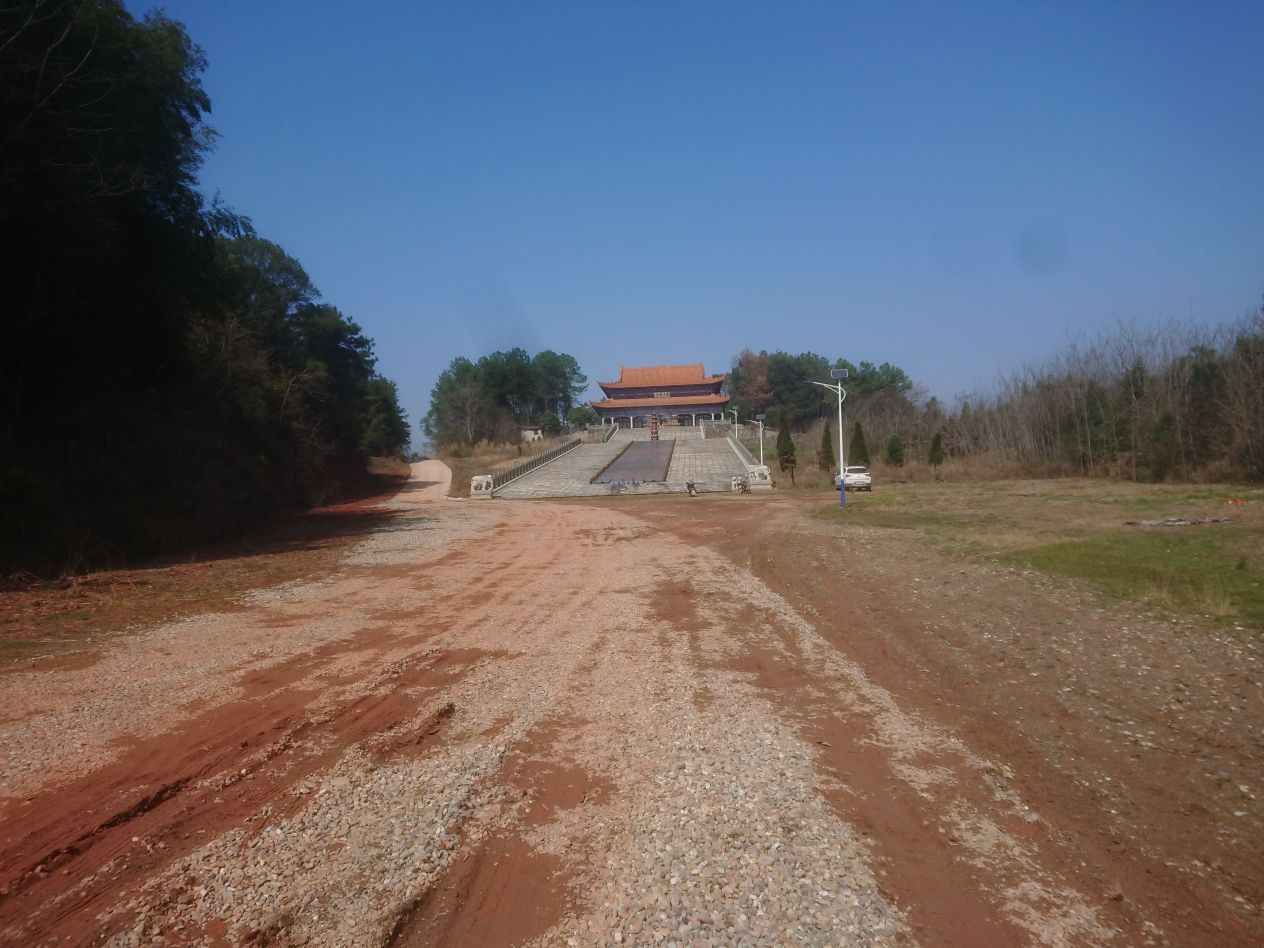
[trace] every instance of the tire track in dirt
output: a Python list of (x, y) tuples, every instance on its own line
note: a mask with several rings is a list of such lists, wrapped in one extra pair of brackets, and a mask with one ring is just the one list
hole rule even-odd
[[(472, 649), (434, 652), (428, 643), (443, 630), (443, 623), (426, 616), (424, 630), (399, 636), (392, 626), (379, 623), (307, 653), (238, 676), (225, 690), (239, 697), (183, 719), (171, 732), (126, 741), (115, 761), (68, 783), (51, 784), (22, 798), (10, 799), (0, 812), (0, 932), (33, 931), (74, 936), (94, 914), (197, 845), (231, 827), (253, 823), (254, 833), (301, 808), (304, 798), (289, 791), (334, 762), (349, 747), (387, 734), (373, 749), (380, 755), (420, 752), (452, 713), (444, 710), (410, 734), (406, 724), (433, 692), (458, 680), (474, 664), (501, 654)], [(379, 667), (373, 678), (333, 672), (350, 657), (358, 667)], [(360, 597), (374, 600), (383, 591), (380, 579), (361, 584)], [(265, 625), (278, 626), (276, 606), (261, 610)], [(341, 685), (348, 697), (333, 699), (329, 688)], [(484, 606), (496, 599), (483, 594)], [(382, 670), (384, 659), (398, 656)]]
[[(199, 715), (176, 731), (136, 743), (119, 762), (0, 811), (0, 932), (29, 928), (52, 935), (69, 934), (157, 869), (200, 845), (202, 836), (218, 834), (250, 820), (256, 833), (303, 804), (290, 790), (334, 761), (350, 746), (404, 725), (432, 693), (456, 681), (475, 663), (496, 656), (470, 649), (463, 653), (442, 652), (420, 660), (398, 662), (370, 684), (367, 693), (317, 705), (321, 691), (284, 685), (274, 690), (261, 683), (247, 689), (247, 696)], [(116, 802), (154, 788), (120, 811)]]
[[(691, 661), (699, 670), (716, 669), (754, 682), (759, 691), (817, 747), (818, 768), (832, 779), (821, 788), (826, 799), (847, 822), (875, 844), (878, 855), (897, 870), (883, 877), (882, 892), (906, 910), (911, 930), (938, 945), (987, 946), (1022, 943), (1024, 935), (983, 891), (984, 881), (975, 867), (963, 862), (939, 834), (930, 831), (924, 798), (892, 772), (889, 752), (879, 743), (877, 730), (853, 709), (841, 710), (849, 702), (827, 699), (832, 687), (804, 654), (793, 632), (783, 629), (778, 617), (763, 613), (746, 602), (703, 619), (703, 592), (695, 585), (675, 584), (654, 599), (655, 615), (688, 632)], [(725, 655), (704, 646), (702, 631), (722, 624), (728, 641)]]
[[(470, 573), (468, 555), (448, 556), (427, 565), (429, 600), (422, 604), (374, 611), (374, 624), (357, 643), (363, 654), (353, 667), (396, 670), (388, 694), (408, 696), (389, 719), (345, 735), (346, 740), (329, 743), (341, 715), (332, 712), (319, 718), (312, 740), (323, 748), (295, 778), (325, 790), (329, 784), (322, 776), (337, 760), (340, 770), (355, 774), (362, 755), (368, 770), (388, 771), (403, 758), (446, 753), (455, 731), (465, 731), (486, 710), (463, 702), (458, 684), (475, 671), (477, 701), (514, 708), (511, 715), (499, 715), (477, 734), (480, 742), (500, 740), (503, 733), (527, 754), (540, 737), (512, 738), (553, 707), (552, 694), (569, 689), (568, 668), (584, 661), (584, 652), (538, 636), (558, 609), (580, 617), (597, 593), (582, 585), (579, 558), (569, 542), (570, 533), (545, 516), (526, 516), (522, 524), (478, 544), (479, 572)], [(122, 931), (135, 922), (141, 931), (170, 931), (176, 917), (186, 935), (210, 932), (217, 941), (235, 930), (255, 938), (283, 939), (299, 921), (297, 908), (280, 910), (255, 920), (247, 931), (206, 916), (198, 920), (189, 905), (174, 902), (167, 893), (191, 891), (182, 878), (198, 874), (205, 887), (204, 857), (192, 863), (182, 857), (188, 848), (168, 844), (162, 855), (138, 866), (129, 883), (111, 886), (108, 897), (121, 903), (134, 902), (137, 910), (112, 912), (110, 930)], [(195, 844), (233, 829), (248, 829), (246, 840), (280, 828), (288, 836), (316, 794), (288, 797), (296, 780), (268, 799), (254, 796), (222, 812), (222, 822), (202, 824), (205, 835), (188, 834)], [(292, 700), (305, 701), (309, 684), (339, 665), (338, 682), (363, 690), (366, 681), (348, 676), (341, 643), (331, 643), (329, 661), (314, 661), (308, 656), (246, 675), (257, 690), (272, 685)], [(421, 649), (438, 654), (469, 652), (464, 676), (440, 683), (411, 679), (406, 669)], [(529, 700), (512, 688), (513, 676), (504, 676), (505, 665), (519, 661), (517, 654), (483, 647), (492, 643), (526, 645), (545, 650), (533, 684), (539, 694)], [(570, 577), (569, 585), (547, 602), (534, 592), (543, 577), (559, 573)], [(81, 899), (65, 909), (65, 931), (84, 931), (90, 912)], [(555, 771), (551, 766), (529, 770), (546, 791), (560, 779), (574, 780), (574, 771)], [(391, 574), (385, 586), (418, 585), (410, 571), (400, 567), (384, 567)], [(501, 906), (512, 916), (515, 905), (539, 912), (541, 901), (513, 896)], [(514, 844), (508, 835), (504, 839), (524, 864), (533, 860), (531, 846)], [(263, 722), (283, 712), (249, 696)], [(207, 713), (234, 721), (242, 708), (229, 704)], [(489, 800), (497, 800), (497, 779), (484, 781)], [(424, 621), (429, 630), (423, 641), (409, 626)], [(450, 848), (460, 845), (455, 823), (449, 829)], [(527, 779), (510, 773), (505, 779), (506, 788)], [(496, 580), (470, 586), (486, 570)], [(563, 902), (557, 900), (550, 918), (561, 916)], [(223, 769), (231, 773), (238, 762), (232, 755)], [(144, 840), (160, 839), (159, 832), (146, 829)], [(433, 712), (434, 697), (450, 699)], [(346, 710), (358, 722), (362, 707)], [(379, 593), (385, 590), (380, 580), (368, 585)], [(54, 876), (52, 886), (63, 887), (68, 881)], [(569, 804), (564, 794), (555, 801), (557, 808)]]
[[(983, 572), (971, 572), (969, 613), (945, 616), (952, 606), (941, 599), (930, 617), (908, 600), (908, 579), (933, 587), (943, 573), (961, 583), (961, 564), (944, 565), (903, 537), (866, 533), (862, 556), (807, 519), (803, 504), (781, 500), (764, 508), (733, 506), (721, 532), (712, 513), (695, 508), (678, 520), (647, 509), (649, 520), (693, 542), (706, 543), (780, 592), (830, 643), (904, 703), (962, 738), (999, 767), (964, 780), (959, 760), (912, 759), (896, 768), (879, 743), (858, 739), (857, 722), (820, 702), (831, 689), (811, 685), (815, 659), (797, 653), (792, 636), (776, 635), (773, 643), (751, 642), (746, 669), (818, 745), (821, 773), (837, 778), (829, 797), (845, 818), (866, 829), (891, 861), (888, 883), (910, 909), (915, 932), (925, 907), (923, 871), (938, 851), (943, 867), (960, 866), (958, 884), (993, 890), (992, 901), (1007, 888), (1022, 896), (1017, 877), (1004, 883), (993, 866), (975, 866), (995, 843), (998, 829), (1091, 899), (1101, 917), (1130, 943), (1255, 944), (1258, 927), (1229, 907), (1238, 889), (1217, 892), (1183, 872), (1178, 861), (1202, 850), (1210, 840), (1180, 839), (1199, 832), (1187, 809), (1182, 816), (1166, 815), (1179, 800), (1165, 771), (1147, 768), (1096, 732), (1096, 718), (1079, 719), (1037, 685), (1007, 691), (1006, 679), (1030, 674), (992, 653), (977, 632), (1007, 613), (1025, 610), (1032, 629), (1024, 663), (1040, 664), (1052, 627), (1063, 620), (1084, 623), (1088, 609), (1077, 612), (1026, 589), (1021, 600)], [(946, 826), (926, 798), (943, 802), (942, 786), (966, 786), (973, 779), (977, 807), (992, 790), (1035, 805), (1034, 821), (958, 819)], [(1119, 787), (1127, 786), (1157, 832), (1127, 833), (1113, 815), (1117, 798), (1088, 793), (1086, 783), (1051, 760), (1079, 759)], [(1259, 871), (1238, 863), (1234, 869), (1243, 883)], [(921, 931), (942, 934), (939, 920), (928, 919)], [(750, 617), (733, 627), (771, 627)], [(1116, 692), (1111, 698), (1126, 707), (1130, 696)]]
[(567, 857), (538, 850), (526, 840), (524, 830), (550, 826), (560, 813), (586, 804), (599, 804), (610, 795), (612, 784), (575, 764), (559, 761), (555, 741), (558, 731), (582, 726), (582, 722), (545, 720), (537, 724), (504, 758), (503, 767), (489, 782), (509, 789), (521, 799), (511, 825), (473, 840), (443, 878), (400, 912), (386, 940), (386, 945), (421, 946), (431, 945), (498, 946), (525, 944), (542, 935), (559, 922), (576, 897), (574, 862), (579, 862), (578, 841), (568, 848)]
[[(291, 651), (269, 654), (251, 643), (214, 680), (221, 693), (171, 726), (114, 746), (109, 761), (9, 800), (0, 813), (0, 938), (28, 942), (46, 934), (85, 944), (111, 932), (124, 944), (154, 941), (353, 945), (606, 943), (715, 937), (818, 944), (843, 942), (993, 944), (1041, 940), (1101, 941), (1115, 925), (1129, 942), (1144, 941), (1137, 919), (1070, 863), (1082, 831), (1042, 810), (1038, 824), (1022, 819), (1029, 785), (1029, 758), (989, 767), (923, 690), (899, 685), (910, 670), (893, 642), (876, 651), (848, 651), (868, 638), (910, 634), (894, 607), (876, 623), (861, 589), (855, 602), (812, 598), (812, 577), (830, 565), (769, 534), (765, 519), (775, 505), (640, 498), (610, 505), (511, 503), (496, 506), (498, 524), (410, 562), (406, 535), (391, 534), (388, 560), (318, 585), (263, 596), (231, 621), (272, 630)], [(849, 617), (854, 641), (838, 637), (834, 609)]]

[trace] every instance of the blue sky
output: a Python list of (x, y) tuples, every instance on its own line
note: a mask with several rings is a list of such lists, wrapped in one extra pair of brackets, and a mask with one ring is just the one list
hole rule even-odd
[[(208, 53), (212, 123), (222, 136), (201, 180), (304, 264), (318, 288), (376, 339), (380, 371), (397, 381), (415, 431), (435, 378), (453, 357), (518, 346), (572, 352), (593, 380), (617, 377), (619, 365), (700, 361), (721, 372), (743, 346), (894, 363), (942, 398), (989, 385), (1001, 371), (1050, 355), (1071, 339), (1126, 321), (1230, 321), (1259, 306), (1264, 281), (1264, 3), (1038, 3), (952, 4), (242, 2), (185, 0), (162, 5)], [(137, 15), (156, 5), (130, 0)]]

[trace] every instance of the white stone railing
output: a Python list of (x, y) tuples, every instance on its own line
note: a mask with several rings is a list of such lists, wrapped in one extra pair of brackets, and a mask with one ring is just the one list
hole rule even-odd
[(496, 490), (552, 461), (579, 446), (582, 442), (581, 437), (576, 437), (551, 450), (535, 456), (507, 470), (494, 475), (492, 490)]

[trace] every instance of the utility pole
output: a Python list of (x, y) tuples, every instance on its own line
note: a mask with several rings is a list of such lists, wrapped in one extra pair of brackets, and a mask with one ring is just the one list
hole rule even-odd
[(843, 403), (846, 397), (842, 382), (848, 378), (848, 369), (830, 369), (830, 377), (836, 381), (836, 385), (830, 385), (825, 383), (807, 380), (808, 384), (813, 384), (836, 392), (838, 397), (839, 462), (840, 466), (839, 480), (840, 500), (840, 506), (845, 507), (846, 503), (845, 493), (846, 495), (845, 474), (846, 468), (844, 452), (843, 413)]

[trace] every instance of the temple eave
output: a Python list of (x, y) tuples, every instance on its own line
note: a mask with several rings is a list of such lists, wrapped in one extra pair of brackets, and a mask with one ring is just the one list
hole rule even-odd
[(729, 398), (725, 395), (700, 395), (698, 396), (681, 396), (650, 398), (611, 398), (590, 402), (591, 406), (597, 410), (614, 411), (638, 409), (665, 410), (677, 410), (689, 408), (696, 408), (700, 410), (714, 410), (728, 404)]

